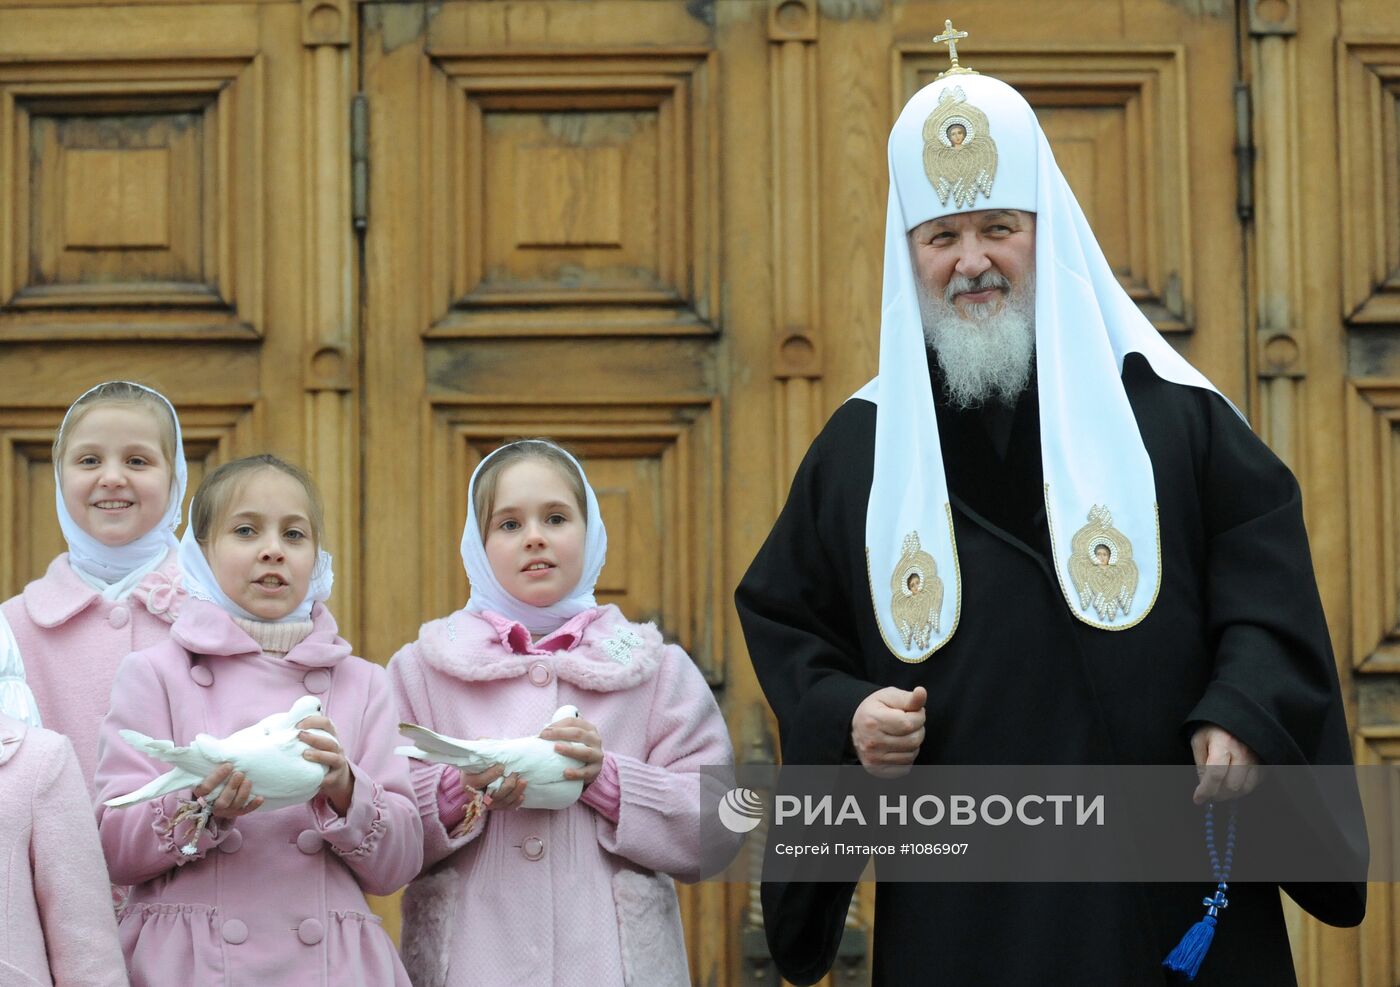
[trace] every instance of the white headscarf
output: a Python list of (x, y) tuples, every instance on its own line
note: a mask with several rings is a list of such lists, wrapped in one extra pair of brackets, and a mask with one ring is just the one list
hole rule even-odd
[[(607, 536), (595, 494), (581, 466), (573, 456), (553, 443), (538, 439), (529, 439), (503, 446), (484, 458), (473, 473), (469, 484), (467, 500), (467, 516), (461, 543), (461, 555), (470, 583), (471, 592), (466, 609), (471, 612), (493, 611), (523, 625), (533, 634), (543, 634), (555, 629), (574, 616), (596, 606), (594, 589), (606, 559)], [(549, 447), (563, 454), (574, 466), (582, 480), (586, 499), (586, 529), (582, 572), (578, 582), (568, 595), (551, 606), (536, 607), (516, 599), (500, 586), (486, 554), (475, 509), (475, 486), (482, 469), (495, 455), (514, 446), (531, 443)]]
[(7, 619), (0, 613), (0, 712), (31, 727), (42, 727), (41, 717), (33, 694), (26, 680), (24, 665), (17, 642)]
[[(910, 99), (894, 126), (888, 143), (889, 182), (879, 376), (854, 396), (877, 402), (875, 466), (866, 522), (868, 576), (877, 619), (889, 650), (905, 661), (922, 661), (949, 641), (960, 618), (961, 580), (907, 231), (930, 219), (961, 212), (1007, 209), (1035, 212), (1036, 357), (1046, 506), (1056, 570), (1069, 607), (1078, 620), (1106, 630), (1122, 630), (1141, 621), (1155, 602), (1162, 577), (1154, 473), (1120, 377), (1124, 358), (1129, 351), (1143, 354), (1160, 377), (1179, 384), (1216, 389), (1167, 344), (1118, 283), (1058, 166), (1031, 107), (1013, 88), (983, 75), (953, 75), (926, 86)], [(1095, 506), (1110, 510), (1113, 528), (1128, 539), (1139, 580), (1128, 606), (1107, 621), (1082, 606), (1071, 577), (1072, 542)], [(925, 123), (937, 110), (945, 127), (955, 121), (967, 128), (964, 144), (985, 156), (987, 144), (972, 148), (974, 138), (996, 142), (996, 169), (960, 201), (955, 189), (944, 203), (925, 169)], [(894, 573), (909, 549), (910, 534), (933, 560), (944, 589), (937, 627), (925, 640), (908, 643), (894, 614)], [(986, 116), (987, 134), (976, 133), (977, 110)], [(959, 108), (968, 109), (957, 121), (944, 119)]]
[(174, 456), (169, 502), (161, 519), (152, 529), (125, 545), (107, 546), (84, 530), (69, 512), (64, 500), (62, 484), (62, 462), (54, 462), (56, 513), (69, 550), (69, 564), (81, 575), (92, 577), (106, 585), (117, 584), (138, 569), (154, 567), (177, 544), (174, 533), (181, 522), (181, 510), (187, 484), (187, 469), (179, 420), (174, 408), (166, 397), (153, 389), (134, 382), (116, 381), (97, 385), (85, 392), (66, 412), (59, 431), (60, 439), (74, 410), (84, 397), (108, 383), (127, 383), (157, 397), (169, 410), (175, 429)]
[[(192, 597), (212, 603), (231, 615), (248, 621), (268, 623), (265, 619), (250, 613), (231, 600), (220, 587), (202, 548), (196, 539), (192, 523), (186, 529), (179, 543), (177, 558), (187, 592)], [(334, 585), (333, 557), (323, 549), (318, 549), (317, 558), (306, 595), (296, 608), (284, 617), (269, 623), (287, 623), (307, 620), (315, 603), (329, 599)]]

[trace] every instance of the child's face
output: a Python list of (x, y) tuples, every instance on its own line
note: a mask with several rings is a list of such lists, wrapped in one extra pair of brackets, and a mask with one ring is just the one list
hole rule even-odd
[(262, 620), (278, 620), (290, 614), (306, 596), (317, 556), (306, 493), (296, 480), (276, 470), (263, 469), (245, 478), (211, 533), (205, 554), (220, 588), (237, 605)]
[(547, 607), (566, 597), (576, 586), (582, 574), (586, 520), (565, 477), (553, 465), (536, 460), (524, 460), (507, 467), (499, 477), (492, 515), (486, 527), (485, 552), (500, 585), (515, 598), (532, 606)]
[(164, 516), (170, 496), (172, 468), (161, 449), (162, 427), (154, 414), (141, 406), (115, 405), (93, 408), (69, 433), (60, 470), (62, 496), (69, 513), (81, 529), (109, 548), (128, 544), (153, 529)]

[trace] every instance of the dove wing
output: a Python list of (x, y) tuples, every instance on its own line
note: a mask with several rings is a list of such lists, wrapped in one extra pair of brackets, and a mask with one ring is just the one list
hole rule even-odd
[(493, 741), (468, 741), (439, 734), (427, 728), (414, 724), (400, 723), (400, 733), (413, 740), (426, 760), (455, 764), (473, 771), (483, 770), (496, 762)]

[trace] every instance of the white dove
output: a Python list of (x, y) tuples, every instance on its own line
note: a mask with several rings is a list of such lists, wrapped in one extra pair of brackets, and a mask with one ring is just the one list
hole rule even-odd
[[(176, 746), (171, 740), (156, 740), (131, 730), (120, 730), (120, 737), (137, 750), (176, 766), (134, 792), (105, 801), (104, 805), (115, 808), (130, 806), (180, 790), (194, 788), (218, 766), (228, 761), (250, 781), (252, 793), (265, 799), (257, 811), (279, 809), (308, 802), (319, 789), (328, 768), (301, 756), (310, 747), (299, 738), (296, 724), (307, 717), (322, 713), (321, 700), (310, 695), (299, 698), (287, 712), (275, 713), (222, 739), (199, 733), (188, 746)], [(205, 798), (211, 803), (223, 789), (223, 783)], [(306, 731), (329, 736), (323, 730)]]
[[(578, 800), (583, 788), (582, 779), (565, 779), (563, 774), (566, 769), (581, 767), (579, 761), (561, 754), (554, 749), (555, 742), (532, 736), (509, 739), (463, 740), (442, 735), (416, 724), (400, 723), (400, 733), (416, 741), (416, 746), (401, 746), (395, 749), (397, 754), (432, 762), (455, 765), (472, 773), (479, 773), (498, 763), (504, 767), (503, 776), (487, 786), (487, 792), (495, 792), (507, 775), (514, 773), (528, 784), (521, 807), (552, 810), (566, 808)], [(565, 705), (557, 710), (545, 728), (562, 719), (580, 717), (577, 706)]]

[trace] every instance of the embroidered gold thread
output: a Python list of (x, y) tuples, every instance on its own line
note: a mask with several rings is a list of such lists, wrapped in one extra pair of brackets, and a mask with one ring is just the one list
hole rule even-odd
[(954, 206), (960, 209), (973, 204), (979, 192), (990, 199), (998, 162), (997, 147), (989, 132), (989, 121), (984, 112), (969, 103), (962, 86), (949, 86), (940, 93), (938, 105), (926, 120), (923, 129), (925, 173), (945, 207), (951, 198)]
[(867, 579), (871, 594), (876, 626), (888, 651), (901, 662), (908, 664), (916, 664), (924, 662), (949, 642), (956, 631), (960, 621), (961, 607), (961, 585), (958, 553), (954, 529), (951, 505), (945, 504), (950, 546), (952, 552), (953, 582), (955, 590), (953, 619), (948, 633), (932, 644), (929, 650), (914, 658), (906, 658), (901, 653), (902, 649), (891, 640), (886, 632), (885, 623), (875, 601), (874, 585), (869, 548), (866, 548)]
[(1120, 610), (1126, 616), (1138, 583), (1138, 569), (1133, 560), (1131, 543), (1125, 535), (1113, 527), (1111, 513), (1105, 505), (1094, 505), (1088, 513), (1088, 523), (1079, 529), (1072, 538), (1070, 555), (1067, 565), (1071, 580), (1078, 594), (1081, 611), (1092, 606), (1100, 619), (1109, 622), (1115, 620)]
[(1070, 588), (1064, 577), (1064, 568), (1060, 565), (1059, 548), (1055, 535), (1053, 516), (1050, 506), (1049, 484), (1044, 485), (1047, 524), (1057, 576), (1065, 600), (1074, 616), (1082, 622), (1099, 629), (1115, 631), (1127, 630), (1138, 625), (1150, 614), (1160, 594), (1161, 586), (1162, 564), (1160, 520), (1160, 507), (1154, 503), (1154, 524), (1156, 545), (1157, 567), (1152, 598), (1148, 601), (1140, 615), (1133, 620), (1122, 624), (1111, 624), (1095, 620), (1076, 607), (1070, 593)]
[(940, 615), (944, 592), (942, 580), (937, 576), (936, 560), (921, 548), (917, 531), (912, 531), (904, 537), (901, 556), (896, 564), (891, 581), (891, 615), (906, 649), (927, 649), (932, 636), (939, 631)]

